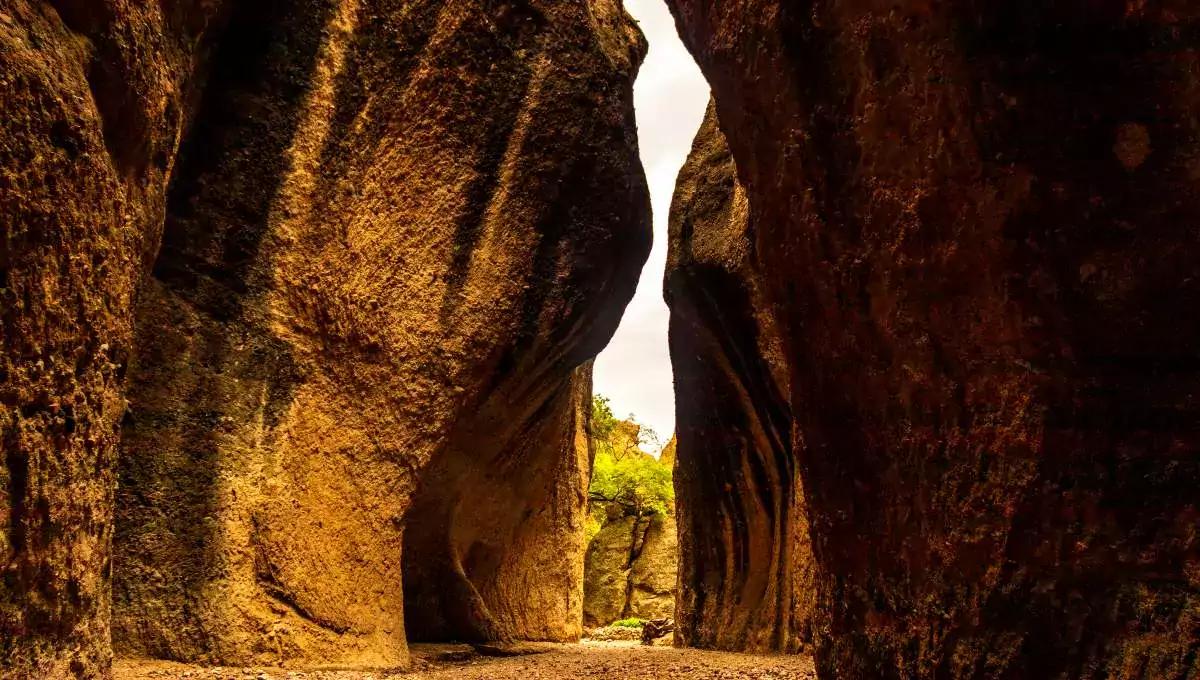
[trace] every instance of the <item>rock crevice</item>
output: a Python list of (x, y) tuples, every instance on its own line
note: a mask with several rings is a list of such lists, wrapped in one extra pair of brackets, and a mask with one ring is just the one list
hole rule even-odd
[(606, 626), (618, 620), (634, 618), (647, 620), (674, 617), (677, 552), (676, 521), (672, 515), (655, 514), (643, 517), (621, 516), (608, 518), (588, 545), (584, 565), (585, 584), (583, 610), (583, 625), (592, 628)]

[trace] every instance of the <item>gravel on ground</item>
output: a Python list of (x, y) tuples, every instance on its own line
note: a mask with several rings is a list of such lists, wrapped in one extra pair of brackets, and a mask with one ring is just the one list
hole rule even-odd
[(406, 680), (411, 679), (450, 680), (543, 680), (601, 678), (612, 680), (642, 680), (655, 678), (693, 680), (816, 680), (811, 657), (743, 654), (644, 645), (628, 642), (585, 642), (580, 644), (528, 646), (523, 655), (498, 657), (481, 655), (467, 645), (412, 645), (413, 666), (406, 670), (306, 669), (256, 668), (209, 668), (158, 661), (118, 660), (114, 670), (114, 680)]

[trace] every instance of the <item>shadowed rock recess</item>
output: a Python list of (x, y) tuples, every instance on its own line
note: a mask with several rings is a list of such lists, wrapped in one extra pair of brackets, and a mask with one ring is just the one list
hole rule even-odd
[(405, 602), (414, 638), (572, 640), (580, 634), (592, 358), (612, 335), (650, 248), (649, 206), (633, 122), (632, 82), (647, 46), (619, 1), (226, 0), (153, 3), (0, 1), (0, 440), (0, 664), (6, 678), (102, 677), (110, 661), (109, 630), (117, 653), (204, 662), (393, 665), (406, 662)]
[(681, 588), (677, 618), (677, 637), (684, 645), (736, 650), (801, 651), (809, 640), (808, 619), (812, 609), (811, 556), (801, 482), (791, 450), (791, 418), (784, 396), (787, 380), (779, 337), (771, 318), (764, 314), (764, 278), (752, 260), (753, 236), (745, 191), (737, 182), (734, 163), (711, 103), (692, 151), (679, 176), (672, 208), (665, 294), (671, 309), (669, 337), (677, 394), (677, 441), (675, 481), (678, 504)]
[[(1200, 173), (1200, 8), (1194, 3), (1072, 0), (988, 2), (815, 2), (669, 0), (684, 38), (711, 83), (731, 158), (723, 158), (711, 117), (681, 178), (672, 227), (671, 346), (679, 386), (677, 487), (682, 548), (679, 635), (687, 643), (723, 647), (791, 647), (811, 627), (821, 678), (1193, 678), (1200, 672), (1200, 548), (1197, 544), (1200, 425), (1200, 277), (1200, 194), (1195, 189)], [(809, 563), (816, 597), (809, 617), (795, 592)]]

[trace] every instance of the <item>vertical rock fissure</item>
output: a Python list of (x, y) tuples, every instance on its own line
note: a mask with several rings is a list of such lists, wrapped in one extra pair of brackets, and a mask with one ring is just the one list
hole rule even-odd
[(631, 526), (630, 548), (627, 560), (625, 564), (625, 589), (624, 602), (621, 612), (621, 618), (628, 618), (633, 616), (633, 596), (635, 588), (635, 574), (634, 570), (635, 564), (642, 555), (652, 523), (650, 517), (637, 514)]

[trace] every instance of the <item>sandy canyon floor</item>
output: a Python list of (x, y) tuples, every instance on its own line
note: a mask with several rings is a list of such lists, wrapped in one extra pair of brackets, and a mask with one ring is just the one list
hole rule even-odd
[(536, 654), (497, 658), (474, 653), (470, 647), (453, 645), (413, 645), (413, 669), (407, 671), (315, 670), (269, 668), (208, 668), (156, 661), (117, 661), (113, 680), (383, 680), (387, 678), (474, 679), (502, 680), (511, 679), (530, 680), (580, 678), (604, 678), (612, 680), (662, 678), (725, 680), (810, 680), (816, 678), (810, 658), (802, 656), (767, 656), (644, 646), (634, 643), (612, 642), (587, 642), (573, 645), (550, 645), (539, 648)]

